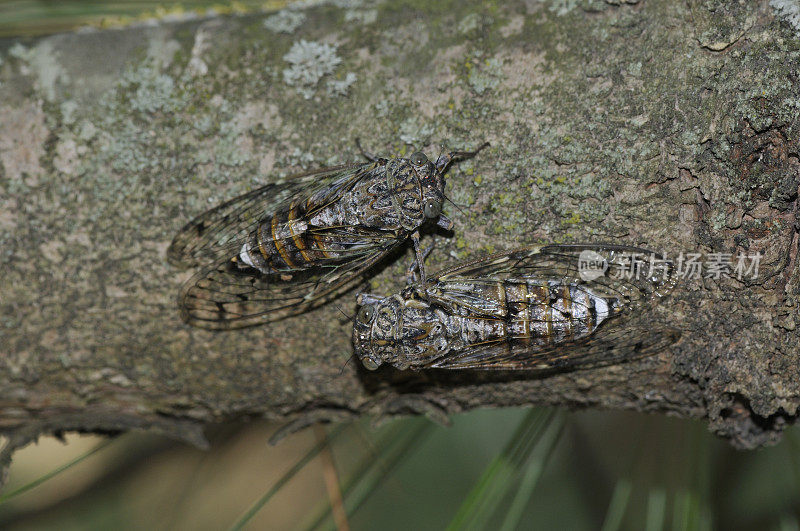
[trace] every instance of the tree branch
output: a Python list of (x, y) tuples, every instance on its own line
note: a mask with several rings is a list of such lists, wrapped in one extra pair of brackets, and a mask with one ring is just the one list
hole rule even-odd
[[(783, 426), (795, 419), (800, 399), (798, 353), (798, 187), (800, 183), (798, 32), (764, 1), (744, 4), (654, 1), (630, 4), (584, 0), (580, 2), (512, 2), (485, 8), (481, 2), (436, 3), (424, 8), (387, 3), (351, 8), (322, 5), (286, 14), (208, 19), (0, 43), (0, 431), (8, 437), (7, 452), (45, 431), (155, 429), (198, 443), (204, 424), (251, 416), (294, 420), (291, 430), (313, 421), (369, 415), (426, 414), (436, 418), (475, 407), (539, 404), (632, 409), (707, 419), (711, 430), (746, 448), (776, 441)], [(179, 319), (175, 299), (179, 284), (189, 276), (165, 263), (165, 248), (183, 223), (218, 202), (298, 169), (359, 159), (354, 139), (360, 135), (368, 150), (386, 156), (424, 146), (434, 156), (440, 142), (461, 150), (490, 140), (492, 147), (451, 169), (446, 192), (459, 207), (446, 212), (456, 223), (454, 235), (426, 235), (437, 244), (427, 264), (430, 271), (467, 256), (537, 242), (593, 241), (647, 246), (668, 253), (763, 254), (758, 277), (686, 279), (655, 317), (684, 331), (680, 342), (658, 356), (619, 366), (555, 375), (455, 372), (400, 373), (387, 368), (371, 374), (351, 361), (350, 327), (333, 304), (299, 317), (248, 330), (217, 333), (186, 327)], [(369, 292), (390, 294), (401, 288), (412, 251), (408, 248), (370, 279)], [(354, 292), (336, 301), (345, 311), (352, 312)]]

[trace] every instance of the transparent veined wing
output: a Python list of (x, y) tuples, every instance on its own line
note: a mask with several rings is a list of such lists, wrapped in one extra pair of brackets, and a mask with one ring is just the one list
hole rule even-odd
[(308, 197), (323, 189), (331, 188), (331, 196), (342, 193), (366, 175), (373, 164), (366, 163), (325, 168), (289, 177), (275, 183), (267, 184), (223, 203), (197, 216), (183, 227), (174, 238), (167, 252), (167, 258), (173, 265), (185, 267), (196, 267), (210, 264), (224, 258), (231, 258), (237, 254), (251, 233), (275, 212), (298, 200)]
[(513, 370), (566, 370), (601, 367), (638, 359), (658, 353), (680, 339), (681, 331), (675, 328), (653, 328), (641, 323), (634, 326), (622, 326), (611, 321), (602, 325), (589, 336), (575, 341), (566, 341), (542, 347), (536, 347), (513, 341), (498, 341), (487, 344), (477, 345), (449, 355), (435, 361), (423, 368)]
[[(493, 254), (483, 258), (465, 262), (439, 272), (428, 279), (427, 286), (420, 288), (426, 292), (428, 298), (436, 298), (434, 288), (443, 289), (447, 298), (447, 286), (457, 287), (463, 281), (472, 282), (484, 279), (494, 281), (510, 279), (533, 279), (557, 281), (563, 284), (591, 287), (592, 292), (600, 296), (617, 298), (629, 311), (641, 304), (656, 303), (673, 289), (677, 281), (676, 271), (673, 263), (661, 254), (647, 249), (629, 246), (596, 244), (567, 244), (522, 248)], [(602, 271), (590, 268), (584, 262), (591, 259), (602, 262), (596, 267), (605, 267)], [(458, 297), (459, 293), (452, 293), (451, 297)]]
[(356, 259), (346, 261), (339, 265), (312, 266), (289, 275), (282, 273), (268, 275), (242, 271), (233, 261), (224, 260), (211, 267), (204, 269), (184, 284), (179, 296), (182, 318), (189, 324), (207, 329), (226, 330), (247, 327), (302, 313), (320, 305), (334, 297), (360, 279), (361, 275), (380, 260), (389, 248), (400, 243), (395, 240), (387, 241), (386, 246)]
[(570, 289), (570, 311), (564, 311), (562, 298), (530, 300), (530, 303), (547, 309), (539, 322), (529, 322), (528, 330), (547, 328), (566, 330), (588, 329), (583, 322), (596, 309), (588, 303), (593, 296), (609, 302), (609, 313), (596, 329), (579, 338), (542, 336), (534, 333), (494, 338), (490, 341), (468, 344), (425, 366), (432, 368), (466, 369), (567, 369), (611, 364), (651, 355), (675, 342), (680, 336), (680, 330), (670, 327), (654, 328), (648, 319), (648, 307), (658, 304), (675, 286), (677, 277), (674, 264), (658, 253), (642, 248), (614, 245), (575, 244), (521, 248), (466, 262), (444, 270), (430, 278), (425, 286), (414, 288), (420, 297), (453, 314), (474, 318), (484, 326), (496, 324), (505, 327), (515, 323), (503, 322), (508, 311), (506, 300), (497, 300), (498, 285), (507, 286), (513, 283), (529, 285), (538, 283), (551, 286), (556, 290)]

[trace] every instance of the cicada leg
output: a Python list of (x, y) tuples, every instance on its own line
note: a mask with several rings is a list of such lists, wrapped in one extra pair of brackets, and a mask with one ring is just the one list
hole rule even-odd
[(355, 142), (356, 146), (364, 158), (365, 157), (369, 162), (374, 162), (378, 160), (378, 157), (371, 153), (364, 150), (360, 143), (360, 139), (356, 137)]
[(438, 171), (443, 172), (445, 171), (448, 165), (457, 160), (463, 160), (474, 156), (481, 150), (490, 145), (489, 142), (485, 142), (473, 151), (455, 151), (439, 156), (435, 164)]
[(419, 234), (420, 233), (416, 232), (411, 236), (414, 243), (415, 253), (415, 258), (407, 269), (407, 285), (411, 285), (417, 283), (418, 280), (415, 271), (419, 271), (422, 284), (424, 284), (426, 279), (424, 269), (424, 262), (432, 251), (434, 246), (433, 243), (423, 250), (420, 249)]

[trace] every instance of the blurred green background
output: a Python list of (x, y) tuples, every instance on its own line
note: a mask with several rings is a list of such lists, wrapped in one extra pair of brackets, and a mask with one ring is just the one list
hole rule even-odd
[[(114, 437), (68, 435), (65, 442), (48, 437), (16, 454), (8, 485), (0, 495), (0, 529), (314, 529), (440, 529), (444, 528), (497, 529), (767, 529), (800, 530), (800, 432), (791, 427), (779, 446), (741, 453), (707, 432), (704, 423), (630, 413), (589, 411), (574, 413), (539, 408), (477, 411), (456, 416), (446, 428), (422, 418), (392, 420), (376, 428), (367, 420), (336, 426), (316, 427), (290, 436), (273, 447), (266, 443), (278, 427), (269, 423), (223, 426), (210, 430), (211, 451), (203, 451), (153, 435), (134, 433)], [(89, 26), (114, 27), (148, 19), (181, 16), (188, 11), (230, 13), (279, 9), (287, 1), (192, 2), (0, 1), (0, 37), (41, 35)]]
[[(97, 436), (67, 436), (67, 444), (48, 438), (17, 453), (8, 484), (0, 500), (0, 528), (5, 529), (360, 529), (731, 529), (798, 529), (800, 470), (798, 429), (789, 429), (781, 445), (742, 453), (708, 433), (703, 423), (632, 413), (587, 411), (574, 413), (540, 408), (475, 411), (455, 416), (447, 428), (423, 418), (395, 419), (375, 428), (367, 420), (307, 429), (270, 446), (266, 443), (278, 426), (267, 423), (217, 427), (209, 432), (212, 448), (207, 452), (151, 435), (132, 433), (107, 440)], [(77, 461), (63, 471), (58, 467)], [(340, 516), (331, 515), (332, 504)]]

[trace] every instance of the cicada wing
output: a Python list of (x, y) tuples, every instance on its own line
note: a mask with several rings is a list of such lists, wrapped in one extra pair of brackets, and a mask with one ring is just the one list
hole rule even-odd
[[(524, 336), (504, 337), (485, 343), (469, 345), (434, 362), (429, 366), (444, 368), (529, 369), (566, 369), (591, 365), (609, 364), (652, 354), (676, 340), (680, 333), (672, 329), (651, 329), (646, 306), (658, 303), (675, 285), (676, 275), (673, 264), (657, 253), (641, 248), (611, 245), (575, 244), (516, 249), (458, 265), (435, 276), (424, 286), (426, 300), (456, 315), (473, 316), (483, 322), (506, 320), (508, 287), (517, 286), (542, 286), (539, 297), (529, 290), (528, 304), (546, 317), (528, 322), (530, 332)], [(595, 330), (584, 321), (594, 310), (589, 304), (599, 298), (606, 301), (611, 312)], [(568, 289), (571, 309), (565, 312), (559, 290)], [(594, 263), (595, 268), (586, 268), (586, 260)], [(525, 304), (524, 300), (515, 300), (513, 304)]]
[(679, 330), (672, 328), (650, 328), (644, 323), (634, 327), (627, 326), (623, 328), (614, 326), (602, 327), (589, 336), (576, 340), (538, 347), (518, 341), (499, 341), (475, 346), (434, 361), (424, 368), (507, 370), (549, 370), (566, 371), (583, 368), (593, 368), (616, 364), (649, 356), (665, 349), (678, 340), (681, 334)]
[(249, 236), (259, 225), (275, 212), (326, 187), (334, 187), (329, 196), (334, 197), (348, 189), (366, 174), (373, 166), (369, 163), (331, 167), (289, 177), (279, 182), (268, 184), (225, 202), (201, 214), (185, 225), (174, 238), (167, 252), (168, 261), (176, 266), (191, 267), (202, 266), (235, 256)]
[(201, 271), (185, 283), (179, 295), (179, 303), (182, 318), (187, 324), (213, 330), (227, 330), (248, 327), (308, 311), (335, 297), (354, 284), (362, 274), (382, 258), (397, 243), (393, 243), (337, 264), (315, 265), (290, 273), (263, 274), (249, 269), (243, 270), (233, 261), (225, 260)]
[[(490, 279), (494, 281), (533, 279), (587, 287), (596, 295), (606, 298), (614, 298), (627, 308), (633, 308), (645, 302), (656, 302), (669, 293), (674, 286), (677, 278), (674, 265), (660, 254), (646, 249), (625, 246), (586, 244), (550, 245), (538, 247), (522, 248), (495, 254), (447, 269), (429, 279), (428, 286), (456, 285), (463, 281), (470, 282), (479, 279)], [(604, 271), (586, 271), (582, 266), (588, 257), (603, 261), (606, 267)]]

